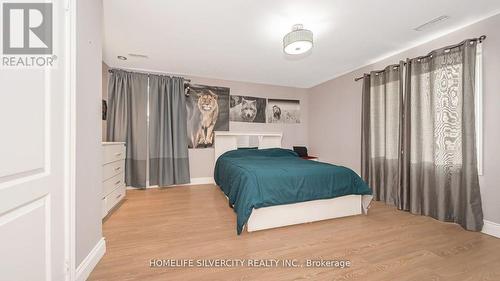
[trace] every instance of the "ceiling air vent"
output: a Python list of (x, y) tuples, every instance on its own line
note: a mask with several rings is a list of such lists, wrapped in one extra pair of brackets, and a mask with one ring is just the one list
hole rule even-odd
[(145, 59), (148, 58), (148, 56), (143, 54), (130, 53), (128, 54), (130, 57), (145, 58)]
[(449, 19), (449, 16), (443, 15), (429, 21), (413, 29), (416, 31), (422, 31), (427, 29), (439, 23)]

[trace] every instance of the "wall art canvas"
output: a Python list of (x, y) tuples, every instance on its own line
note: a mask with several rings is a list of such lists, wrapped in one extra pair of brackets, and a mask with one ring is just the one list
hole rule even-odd
[(217, 87), (201, 85), (189, 85), (186, 89), (187, 122), (188, 138), (188, 148), (209, 148), (214, 146), (214, 131), (229, 131), (229, 97), (230, 89), (223, 87)]
[(230, 121), (237, 122), (266, 123), (266, 113), (265, 111), (266, 107), (266, 99), (262, 98), (246, 96), (230, 95)]
[(300, 123), (300, 100), (272, 99), (268, 99), (267, 110), (267, 123), (274, 123), (293, 124)]

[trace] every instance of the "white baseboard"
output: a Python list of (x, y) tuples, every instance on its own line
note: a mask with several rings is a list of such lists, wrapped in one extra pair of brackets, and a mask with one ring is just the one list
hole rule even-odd
[(485, 220), (484, 219), (484, 224), (483, 226), (482, 233), (490, 235), (495, 237), (500, 238), (500, 224)]
[(86, 281), (90, 274), (106, 252), (106, 246), (104, 236), (98, 242), (77, 268), (76, 271), (76, 281)]
[[(190, 183), (185, 184), (173, 185), (171, 186), (186, 186), (195, 185), (210, 184), (214, 184), (215, 182), (213, 177), (199, 177), (197, 178), (192, 178), (190, 179)], [(147, 189), (152, 188), (158, 188), (158, 185), (151, 185), (153, 186), (148, 186)], [(127, 186), (127, 189), (138, 189), (130, 186)]]
[(190, 185), (207, 184), (214, 184), (215, 182), (213, 177), (201, 177), (197, 178), (191, 178), (189, 186)]

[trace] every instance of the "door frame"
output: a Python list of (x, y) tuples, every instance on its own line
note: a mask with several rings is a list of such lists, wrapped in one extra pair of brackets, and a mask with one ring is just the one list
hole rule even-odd
[(68, 95), (65, 108), (66, 121), (65, 128), (65, 139), (66, 161), (65, 172), (66, 176), (65, 185), (65, 227), (66, 281), (72, 281), (76, 280), (76, 269), (78, 265), (76, 263), (76, 56), (77, 52), (76, 47), (76, 0), (65, 0), (65, 50), (67, 57), (65, 64), (66, 72), (66, 91)]
[[(78, 67), (77, 63), (78, 51), (77, 47), (78, 33), (77, 35), (78, 25), (82, 24), (81, 22), (77, 24), (78, 12), (78, 0), (51, 0), (54, 1), (65, 1), (65, 50), (67, 58), (65, 63), (66, 73), (66, 82), (65, 89), (68, 95), (65, 108), (66, 123), (65, 128), (65, 139), (66, 162), (65, 171), (66, 178), (65, 185), (65, 231), (66, 275), (66, 281), (76, 281), (82, 278), (81, 272), (78, 272), (79, 268), (85, 261), (77, 265), (76, 246), (76, 204), (77, 200), (76, 195), (76, 185), (77, 159), (76, 155), (77, 145), (76, 133), (77, 129), (77, 97), (77, 79)], [(85, 21), (85, 17), (80, 16), (78, 20)], [(100, 163), (95, 164), (100, 166)]]

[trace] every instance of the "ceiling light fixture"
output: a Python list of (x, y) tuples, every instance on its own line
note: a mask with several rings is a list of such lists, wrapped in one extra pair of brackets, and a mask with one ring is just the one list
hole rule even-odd
[(118, 56), (116, 57), (120, 60), (127, 60), (127, 57), (123, 56)]
[(292, 31), (285, 35), (283, 39), (283, 51), (287, 54), (292, 55), (296, 55), (305, 53), (309, 51), (313, 46), (313, 35), (312, 31), (304, 29), (302, 24), (297, 24), (292, 27)]

